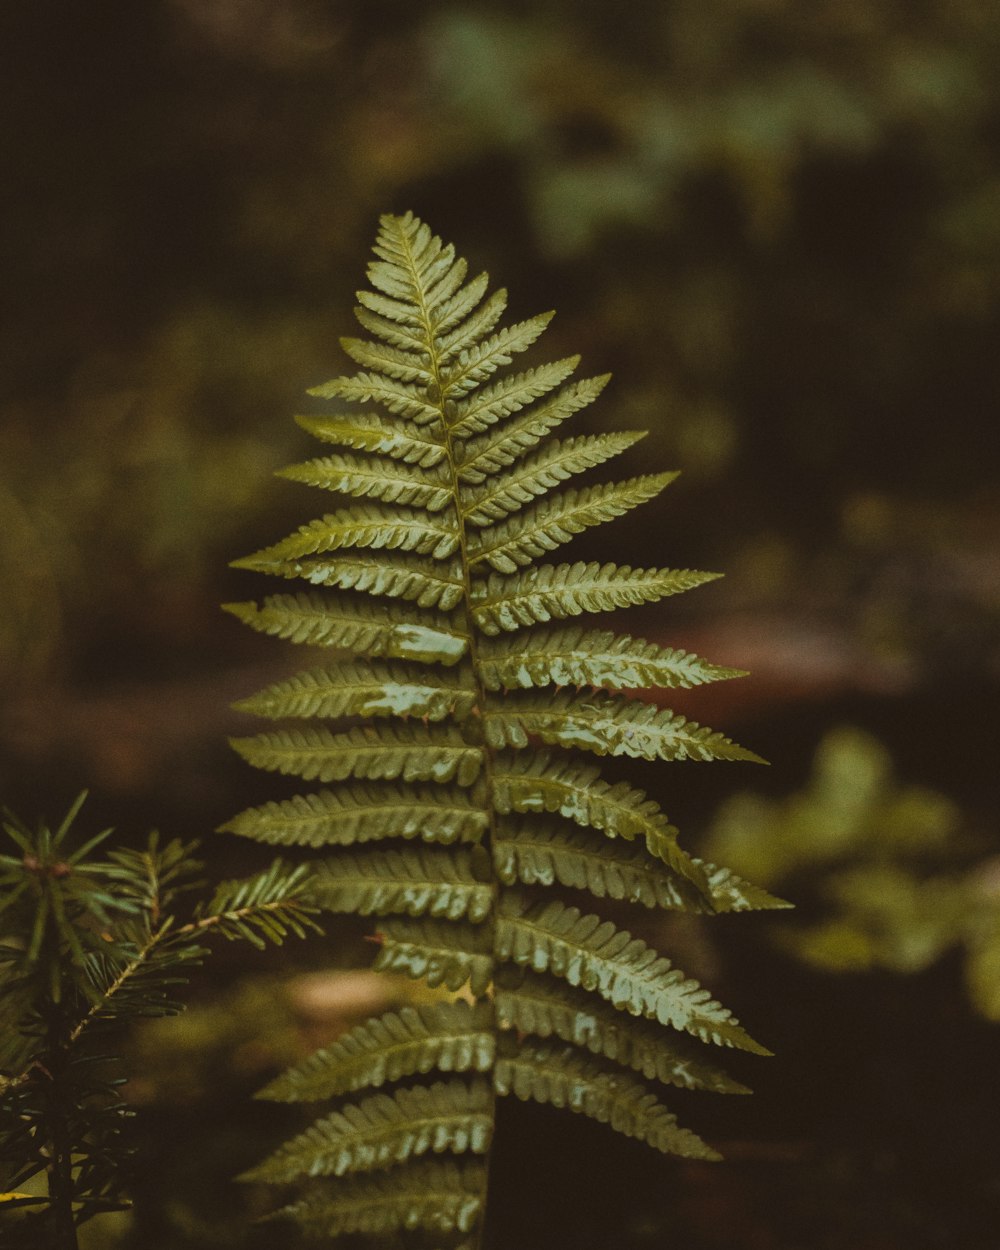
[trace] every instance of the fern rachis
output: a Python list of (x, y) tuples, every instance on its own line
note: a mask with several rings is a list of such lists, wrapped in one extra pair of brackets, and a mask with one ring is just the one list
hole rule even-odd
[[(355, 499), (237, 565), (324, 587), (227, 607), (259, 632), (352, 655), (311, 669), (244, 700), (241, 709), (292, 723), (233, 745), (257, 767), (332, 785), (242, 812), (225, 828), (268, 843), (315, 848), (313, 898), (327, 909), (380, 916), (378, 967), (471, 995), (472, 1001), (391, 1012), (360, 1027), (270, 1084), (261, 1096), (287, 1100), (334, 1099), (333, 1109), (249, 1174), (274, 1183), (333, 1176), (281, 1212), (320, 1235), (422, 1228), (481, 1246), (489, 1149), (498, 1095), (547, 1102), (599, 1120), (666, 1153), (715, 1159), (715, 1152), (676, 1120), (661, 1099), (661, 1085), (744, 1093), (702, 1053), (710, 1043), (766, 1054), (711, 995), (658, 952), (599, 914), (602, 898), (691, 912), (739, 911), (782, 904), (729, 872), (686, 855), (658, 804), (575, 753), (672, 761), (759, 758), (726, 737), (626, 693), (645, 686), (691, 687), (741, 674), (684, 652), (564, 621), (687, 591), (716, 576), (695, 571), (582, 563), (534, 563), (584, 532), (652, 499), (677, 475), (666, 473), (579, 487), (578, 476), (623, 454), (641, 435), (550, 436), (603, 390), (607, 377), (570, 382), (578, 357), (514, 372), (506, 367), (544, 331), (551, 313), (497, 330), (505, 304), (416, 218), (384, 216), (356, 316), (372, 339), (342, 341), (361, 371), (310, 392), (364, 407), (298, 420), (335, 451), (284, 471), (284, 476)], [(591, 894), (597, 910), (569, 905), (550, 893), (555, 884)], [(363, 727), (303, 723), (360, 716)]]

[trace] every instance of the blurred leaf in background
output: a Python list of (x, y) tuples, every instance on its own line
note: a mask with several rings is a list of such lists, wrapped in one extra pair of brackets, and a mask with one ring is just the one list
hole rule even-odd
[(812, 779), (802, 791), (778, 802), (743, 793), (725, 802), (707, 834), (706, 854), (793, 898), (801, 891), (808, 914), (820, 914), (812, 924), (786, 924), (772, 932), (775, 942), (801, 959), (830, 972), (884, 970), (905, 974), (923, 971), (956, 946), (963, 951), (966, 986), (976, 1009), (989, 1019), (1000, 1021), (1000, 856), (982, 856), (983, 841), (970, 835), (954, 802), (925, 786), (900, 784), (894, 777), (889, 753), (875, 737), (856, 729), (844, 728), (827, 734), (817, 750)]

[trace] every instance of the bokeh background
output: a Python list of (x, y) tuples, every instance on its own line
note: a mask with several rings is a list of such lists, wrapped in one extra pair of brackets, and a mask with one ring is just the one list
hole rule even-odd
[[(583, 371), (616, 377), (577, 429), (649, 428), (634, 462), (684, 470), (661, 502), (583, 541), (589, 557), (724, 570), (725, 580), (618, 625), (754, 673), (686, 701), (683, 709), (769, 756), (771, 769), (685, 769), (642, 782), (665, 800), (693, 852), (710, 850), (796, 900), (799, 912), (662, 928), (662, 935), (779, 1056), (744, 1073), (757, 1097), (683, 1106), (686, 1118), (730, 1155), (722, 1168), (666, 1162), (596, 1128), (516, 1107), (505, 1116), (494, 1190), (495, 1248), (822, 1250), (993, 1250), (1000, 1208), (995, 1129), (1000, 1107), (1000, 848), (997, 841), (1000, 536), (1000, 8), (977, 0), (492, 0), (480, 3), (350, 0), (13, 0), (0, 8), (0, 320), (0, 778), (3, 801), (23, 815), (57, 817), (84, 786), (92, 825), (206, 838), (213, 868), (242, 871), (257, 861), (211, 831), (242, 805), (276, 792), (229, 755), (224, 737), (247, 727), (227, 706), (293, 661), (219, 612), (218, 603), (271, 591), (226, 565), (323, 509), (271, 470), (312, 453), (290, 415), (311, 405), (302, 392), (348, 367), (340, 348), (380, 212), (413, 210), (511, 293), (514, 318), (557, 307), (541, 359), (583, 353)], [(106, 1223), (93, 1245), (194, 1248), (274, 1244), (246, 1226), (257, 1199), (229, 1182), (288, 1126), (247, 1097), (275, 1068), (365, 1010), (371, 983), (330, 972), (366, 962), (359, 929), (333, 924), (330, 939), (277, 960), (224, 953), (193, 989), (189, 1016), (132, 1040), (145, 1074), (132, 1088), (147, 1146), (135, 1217)]]

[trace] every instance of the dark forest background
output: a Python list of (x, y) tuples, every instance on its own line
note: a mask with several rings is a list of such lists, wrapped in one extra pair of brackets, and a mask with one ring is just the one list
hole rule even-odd
[[(293, 661), (217, 609), (274, 589), (226, 565), (323, 509), (272, 470), (313, 452), (290, 416), (317, 408), (302, 392), (349, 368), (340, 347), (380, 213), (412, 210), (511, 293), (514, 319), (556, 307), (541, 358), (583, 353), (582, 372), (616, 379), (577, 429), (650, 428), (633, 465), (683, 469), (682, 477), (651, 510), (585, 540), (588, 557), (725, 571), (725, 580), (618, 626), (754, 673), (685, 700), (684, 709), (772, 759), (767, 772), (724, 766), (645, 775), (695, 852), (719, 845), (799, 904), (799, 911), (663, 932), (778, 1057), (744, 1072), (757, 1097), (678, 1108), (732, 1160), (720, 1167), (676, 1164), (564, 1117), (509, 1109), (494, 1187), (495, 1248), (822, 1250), (993, 1250), (1000, 1205), (995, 1153), (1000, 1045), (1000, 883), (997, 776), (1000, 573), (1000, 8), (977, 0), (556, 0), (408, 3), (373, 0), (12, 0), (0, 8), (0, 798), (26, 818), (58, 818), (85, 786), (89, 825), (206, 838), (213, 871), (249, 871), (252, 852), (210, 832), (247, 802), (276, 796), (273, 779), (251, 777), (224, 744), (246, 722), (227, 706)], [(144, 1075), (131, 1086), (145, 1148), (135, 1214), (94, 1225), (93, 1248), (272, 1245), (276, 1229), (251, 1230), (255, 1198), (229, 1181), (285, 1130), (280, 1116), (247, 1098), (273, 1070), (369, 1007), (360, 929), (333, 923), (329, 937), (279, 957), (225, 951), (192, 987), (192, 1011), (131, 1041)]]

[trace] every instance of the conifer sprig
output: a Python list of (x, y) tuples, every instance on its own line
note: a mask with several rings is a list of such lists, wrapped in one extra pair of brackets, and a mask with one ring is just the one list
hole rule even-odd
[[(82, 794), (55, 831), (43, 823), (33, 830), (12, 815), (2, 823), (7, 842), (0, 859), (0, 1151), (5, 1212), (15, 1212), (19, 1250), (76, 1250), (78, 1228), (95, 1215), (125, 1206), (131, 1145), (127, 1128), (131, 1113), (118, 1092), (124, 1078), (115, 1054), (122, 1027), (135, 1019), (180, 1012), (177, 989), (206, 954), (205, 940), (214, 934), (262, 945), (316, 929), (306, 867), (276, 864), (249, 879), (221, 883), (210, 898), (197, 901), (204, 889), (196, 843), (174, 840), (163, 844), (154, 833), (142, 849), (111, 848), (101, 860), (94, 854), (108, 845), (110, 829), (79, 843), (73, 825), (84, 798)], [(21, 1188), (41, 1173), (47, 1177), (46, 1195), (30, 1196)]]

